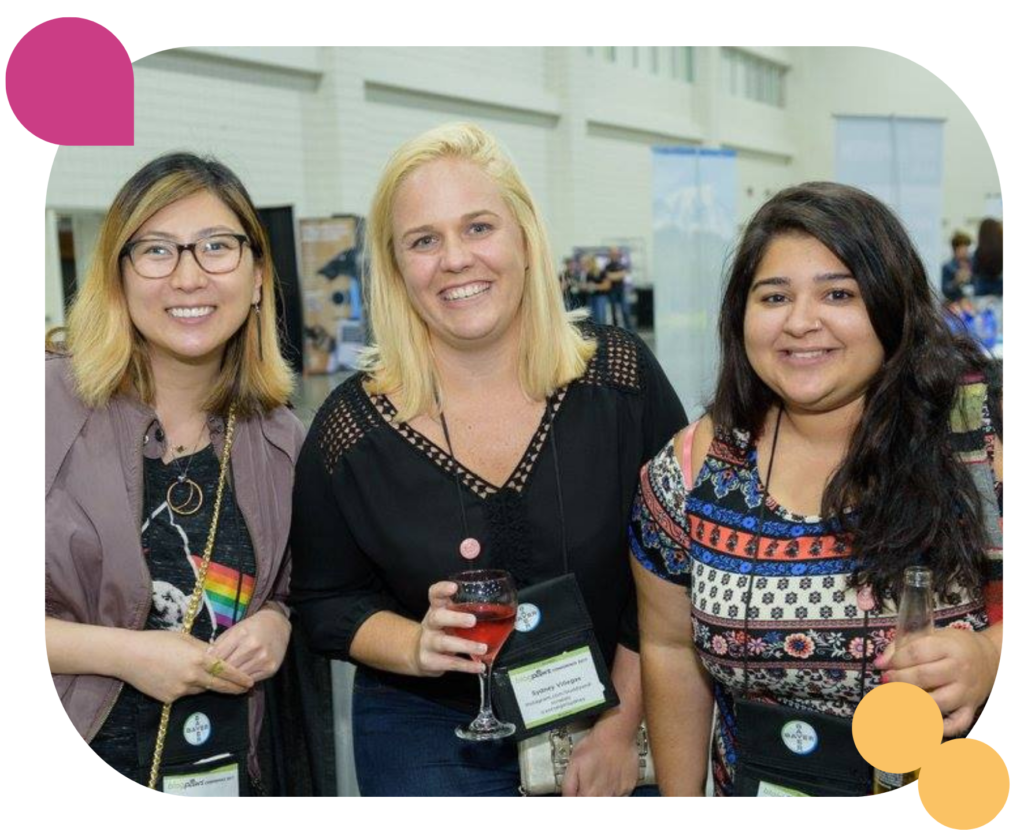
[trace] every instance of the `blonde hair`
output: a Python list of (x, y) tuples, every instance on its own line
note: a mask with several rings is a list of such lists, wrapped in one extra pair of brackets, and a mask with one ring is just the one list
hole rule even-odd
[(227, 342), (220, 371), (203, 409), (223, 416), (234, 402), (241, 417), (269, 411), (286, 403), (295, 384), (293, 373), (281, 354), (277, 336), (274, 271), (267, 238), (248, 193), (233, 172), (218, 161), (185, 153), (172, 153), (155, 159), (138, 171), (119, 191), (102, 224), (92, 261), (69, 313), (66, 325), (47, 334), (47, 349), (68, 352), (78, 394), (86, 405), (100, 407), (116, 394), (134, 392), (148, 405), (154, 403), (155, 389), (146, 342), (130, 318), (123, 287), (121, 267), (127, 243), (146, 220), (170, 204), (205, 190), (218, 198), (236, 214), (248, 239), (254, 264), (262, 273), (259, 314), (252, 310), (243, 325)]
[(490, 134), (472, 123), (445, 124), (405, 143), (392, 155), (383, 172), (372, 203), (368, 222), (370, 319), (373, 342), (363, 353), (360, 366), (370, 375), (369, 389), (378, 393), (402, 392), (397, 421), (437, 411), (436, 396), (439, 390), (428, 329), (410, 301), (397, 263), (392, 221), (395, 197), (404, 180), (420, 166), (445, 157), (477, 164), (492, 179), (524, 236), (527, 266), (520, 316), (519, 381), (525, 393), (534, 399), (543, 399), (555, 390), (582, 375), (597, 346), (594, 341), (583, 336), (575, 323), (586, 316), (585, 311), (566, 312), (546, 233), (535, 204), (512, 161)]

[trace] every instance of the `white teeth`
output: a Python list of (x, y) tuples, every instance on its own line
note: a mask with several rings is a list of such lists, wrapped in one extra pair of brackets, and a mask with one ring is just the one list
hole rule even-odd
[(818, 350), (816, 351), (808, 351), (802, 352), (794, 351), (790, 351), (791, 357), (803, 359), (808, 359), (822, 357), (829, 351), (827, 350)]
[(202, 307), (180, 308), (172, 308), (168, 310), (172, 317), (179, 318), (198, 318), (209, 314), (214, 311), (214, 307), (210, 306)]
[(442, 299), (449, 301), (465, 299), (476, 296), (486, 291), (490, 286), (486, 283), (475, 283), (447, 291), (442, 295)]

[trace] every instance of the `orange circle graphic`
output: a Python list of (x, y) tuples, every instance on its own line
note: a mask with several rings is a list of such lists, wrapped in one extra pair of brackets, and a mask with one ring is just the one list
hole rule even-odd
[(943, 727), (942, 715), (934, 700), (921, 688), (905, 683), (896, 682), (875, 687), (860, 701), (853, 718), (852, 727), (855, 744), (862, 757), (873, 766), (885, 772), (898, 773), (911, 772), (923, 766), (927, 757), (942, 743)]
[(921, 801), (928, 813), (939, 823), (954, 829), (974, 829), (986, 824), (998, 815), (1008, 799), (1009, 789), (1009, 774), (1005, 764), (998, 753), (984, 742), (970, 739), (958, 739), (946, 742), (928, 756), (927, 763), (922, 767), (918, 785)]

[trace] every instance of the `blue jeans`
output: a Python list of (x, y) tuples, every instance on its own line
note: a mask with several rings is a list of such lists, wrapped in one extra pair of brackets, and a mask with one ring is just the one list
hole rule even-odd
[(630, 319), (630, 315), (626, 298), (624, 284), (620, 282), (612, 284), (612, 288), (608, 295), (608, 301), (612, 319), (612, 323), (627, 329), (631, 329)]
[(383, 683), (363, 667), (357, 669), (353, 697), (353, 738), (357, 777), (361, 796), (517, 796), (519, 784), (518, 758), (514, 738), (476, 744), (456, 738), (455, 728), (472, 720), (474, 713), (455, 710)]
[[(356, 673), (353, 697), (353, 739), (357, 778), (361, 796), (518, 796), (520, 783), (517, 750), (514, 738), (490, 742), (474, 743), (457, 739), (453, 729), (472, 720), (473, 713), (458, 711), (383, 683), (371, 672), (361, 666)], [(656, 786), (635, 789), (633, 796), (659, 796)]]

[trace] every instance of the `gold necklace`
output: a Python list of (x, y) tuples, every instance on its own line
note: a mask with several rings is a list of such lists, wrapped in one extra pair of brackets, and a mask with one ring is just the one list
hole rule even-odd
[[(236, 409), (233, 403), (228, 414), (216, 494), (212, 518), (201, 563), (198, 569), (196, 583), (183, 619), (182, 632), (185, 636), (190, 634), (202, 602), (206, 579), (213, 552), (235, 432)], [(148, 784), (150, 789), (155, 789), (158, 781), (173, 702), (168, 702), (163, 705), (156, 739)]]
[[(167, 488), (166, 499), (169, 508), (178, 515), (187, 516), (195, 515), (201, 508), (204, 500), (204, 496), (201, 488), (196, 482), (188, 477), (188, 473), (205, 429), (204, 423), (184, 469), (176, 477)], [(177, 458), (171, 462), (177, 472)], [(175, 450), (180, 453), (185, 449), (182, 445)], [(186, 489), (188, 496), (181, 498)]]

